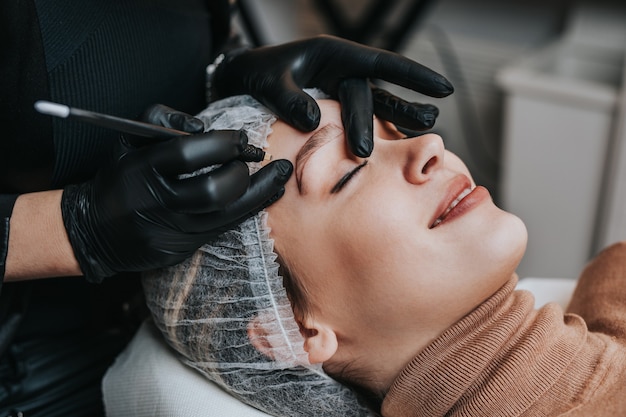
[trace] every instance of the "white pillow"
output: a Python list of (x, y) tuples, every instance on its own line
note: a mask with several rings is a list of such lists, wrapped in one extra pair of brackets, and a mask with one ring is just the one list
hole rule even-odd
[(241, 402), (204, 377), (200, 373), (185, 365), (177, 357), (175, 351), (168, 346), (157, 329), (151, 321), (145, 321), (133, 339), (108, 370), (103, 379), (102, 386), (106, 416), (111, 417), (177, 417), (181, 416), (192, 417), (269, 417), (269, 415)]
[(530, 291), (535, 296), (535, 307), (538, 308), (549, 302), (557, 302), (564, 310), (568, 305), (577, 283), (577, 280), (569, 278), (547, 278), (527, 277), (519, 280), (517, 289), (524, 289)]

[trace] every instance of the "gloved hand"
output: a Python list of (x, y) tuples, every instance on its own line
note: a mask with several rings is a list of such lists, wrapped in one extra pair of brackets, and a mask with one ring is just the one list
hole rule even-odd
[(218, 98), (239, 94), (250, 94), (274, 112), (282, 119), (300, 130), (311, 131), (318, 126), (320, 119), (319, 108), (313, 99), (300, 89), (315, 86), (341, 102), (343, 121), (351, 150), (356, 156), (365, 157), (370, 156), (373, 146), (372, 114), (375, 114), (400, 126), (413, 130), (422, 130), (432, 127), (438, 114), (437, 107), (426, 104), (410, 103), (377, 88), (371, 89), (368, 78), (381, 79), (435, 97), (443, 97), (453, 93), (453, 87), (443, 76), (401, 55), (334, 37), (324, 35), (280, 45), (243, 50), (232, 50), (216, 68), (212, 80), (213, 96)]
[[(213, 131), (168, 140), (143, 146), (134, 146), (122, 136), (111, 161), (100, 169), (94, 179), (84, 183), (65, 187), (61, 204), (63, 219), (73, 250), (86, 279), (92, 282), (99, 282), (106, 277), (122, 271), (141, 271), (175, 264), (188, 257), (203, 244), (272, 203), (282, 196), (285, 184), (292, 172), (292, 164), (286, 160), (274, 161), (250, 177), (247, 165), (236, 159), (247, 143), (247, 137), (239, 131)], [(147, 121), (159, 122), (167, 127), (194, 132), (203, 130), (202, 122), (189, 116), (163, 106), (149, 113)], [(214, 164), (222, 164), (218, 168), (205, 174), (183, 179), (179, 174), (187, 174)]]

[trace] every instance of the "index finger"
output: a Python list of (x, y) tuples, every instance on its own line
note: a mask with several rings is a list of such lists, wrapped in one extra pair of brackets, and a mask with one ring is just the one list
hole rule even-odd
[(434, 97), (444, 97), (450, 95), (454, 90), (453, 86), (444, 76), (429, 68), (409, 58), (393, 52), (360, 44), (355, 42), (330, 37), (326, 39), (329, 44), (325, 50), (327, 54), (332, 54), (331, 58), (339, 64), (338, 70), (347, 78), (376, 78)]
[(223, 164), (239, 157), (247, 143), (247, 136), (243, 131), (233, 130), (216, 130), (202, 134), (179, 137), (158, 144), (149, 149), (150, 158), (155, 168), (163, 175), (172, 175), (190, 173), (212, 165)]
[(421, 64), (401, 55), (389, 51), (379, 50), (377, 55), (373, 60), (372, 73), (368, 76), (371, 78), (377, 78), (421, 93), (430, 96), (438, 98), (445, 97), (453, 93), (454, 89), (450, 82), (442, 75), (431, 69)]
[(341, 115), (347, 138), (349, 147), (352, 153), (359, 157), (364, 158), (369, 157), (373, 149), (373, 101), (371, 89), (367, 80), (359, 78), (349, 78), (341, 81), (339, 85), (338, 94), (339, 101), (341, 105)]

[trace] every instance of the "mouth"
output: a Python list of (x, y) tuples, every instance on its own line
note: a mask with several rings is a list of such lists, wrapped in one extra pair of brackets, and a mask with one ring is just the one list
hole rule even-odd
[(476, 189), (482, 187), (476, 187), (472, 185), (472, 181), (466, 176), (462, 174), (458, 174), (449, 181), (445, 187), (445, 193), (442, 197), (430, 221), (428, 228), (432, 229), (447, 221), (464, 213), (472, 206), (473, 197), (468, 199), (467, 196), (475, 194)]
[(467, 187), (462, 190), (448, 205), (444, 206), (445, 207), (443, 211), (430, 225), (430, 229), (436, 227), (443, 222), (448, 215), (466, 196), (472, 192), (471, 187)]

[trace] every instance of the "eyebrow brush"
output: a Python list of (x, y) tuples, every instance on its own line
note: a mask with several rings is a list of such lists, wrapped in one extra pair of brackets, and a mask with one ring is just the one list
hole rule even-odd
[[(152, 137), (160, 139), (169, 139), (178, 136), (189, 136), (190, 133), (157, 125), (118, 117), (101, 113), (85, 110), (43, 100), (39, 100), (34, 103), (34, 107), (39, 113), (64, 118), (71, 118), (121, 132), (146, 137)], [(258, 162), (272, 160), (271, 156), (258, 147), (248, 144), (242, 152), (240, 159), (244, 162)]]

